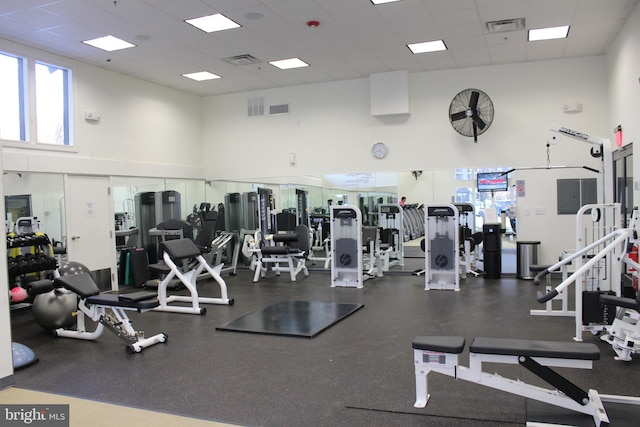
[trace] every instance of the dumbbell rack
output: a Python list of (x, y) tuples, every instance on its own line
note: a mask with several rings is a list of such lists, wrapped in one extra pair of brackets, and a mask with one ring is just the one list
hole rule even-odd
[[(47, 235), (40, 233), (24, 233), (20, 234), (8, 233), (6, 238), (7, 240), (8, 267), (9, 285), (15, 284), (20, 286), (25, 285), (35, 277), (39, 279), (45, 278), (43, 273), (57, 269), (57, 261), (52, 255), (52, 245)], [(29, 248), (28, 253), (24, 254), (22, 248)]]

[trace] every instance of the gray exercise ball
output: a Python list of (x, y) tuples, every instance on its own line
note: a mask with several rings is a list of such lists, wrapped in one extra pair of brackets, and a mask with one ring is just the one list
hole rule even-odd
[(84, 265), (78, 262), (70, 261), (63, 264), (58, 268), (58, 272), (61, 276), (74, 275), (84, 273), (90, 273), (90, 270)]
[(47, 293), (37, 295), (33, 301), (31, 309), (36, 323), (46, 330), (54, 330), (60, 328), (70, 328), (75, 325), (76, 321), (77, 301), (77, 295), (73, 293), (55, 289)]

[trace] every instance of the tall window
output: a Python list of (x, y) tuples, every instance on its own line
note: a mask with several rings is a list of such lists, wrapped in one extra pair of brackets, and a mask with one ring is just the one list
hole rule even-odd
[(60, 67), (40, 62), (35, 63), (36, 109), (36, 117), (38, 142), (57, 145), (71, 145), (70, 132), (70, 93), (69, 89), (70, 71)]
[(25, 107), (24, 62), (23, 58), (14, 56), (0, 52), (0, 139), (22, 141), (27, 141), (26, 128)]

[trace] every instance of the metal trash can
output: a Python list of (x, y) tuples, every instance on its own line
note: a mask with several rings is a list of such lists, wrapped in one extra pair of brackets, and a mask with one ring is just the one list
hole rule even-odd
[(531, 271), (531, 266), (538, 264), (538, 249), (541, 241), (517, 241), (517, 278), (529, 280), (533, 280), (535, 276)]

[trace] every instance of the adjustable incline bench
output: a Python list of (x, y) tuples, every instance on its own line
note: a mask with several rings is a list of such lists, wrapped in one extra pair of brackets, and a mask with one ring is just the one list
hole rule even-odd
[[(458, 366), (458, 357), (465, 349), (465, 338), (460, 336), (426, 336), (414, 338), (413, 342), (416, 386), (416, 408), (424, 408), (429, 398), (427, 380), (428, 374), (433, 371), (464, 380), (591, 416), (598, 427), (604, 422), (609, 423), (609, 419), (602, 402), (610, 402), (640, 405), (640, 398), (609, 395), (599, 395), (596, 390), (591, 389), (587, 392), (552, 370), (550, 367), (565, 367), (591, 369), (593, 360), (598, 360), (600, 355), (598, 348), (590, 343), (559, 342), (475, 337), (469, 347), (470, 367)], [(547, 389), (482, 371), (482, 362), (515, 364), (519, 364), (555, 388)]]
[[(142, 313), (150, 310), (160, 305), (154, 293), (144, 291), (118, 295), (114, 294), (101, 294), (97, 285), (89, 273), (80, 273), (80, 274), (61, 276), (51, 280), (41, 280), (30, 283), (28, 290), (29, 294), (34, 295), (49, 292), (55, 288), (61, 288), (79, 295), (78, 309), (76, 316), (76, 329), (66, 329), (62, 328), (52, 331), (55, 336), (88, 340), (95, 340), (99, 338), (106, 327), (114, 333), (127, 344), (125, 348), (128, 353), (139, 353), (145, 348), (160, 342), (166, 342), (167, 336), (164, 332), (145, 338), (143, 333), (134, 329), (125, 311), (130, 310)], [(94, 331), (90, 332), (85, 329), (85, 316), (98, 323)]]

